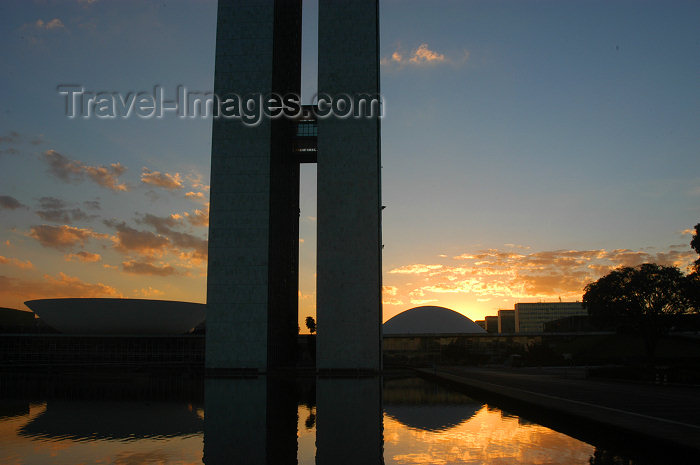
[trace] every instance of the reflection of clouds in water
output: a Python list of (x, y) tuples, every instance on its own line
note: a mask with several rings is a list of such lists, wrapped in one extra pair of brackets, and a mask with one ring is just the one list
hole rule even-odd
[(560, 433), (538, 425), (522, 425), (516, 417), (502, 416), (500, 411), (483, 407), (470, 419), (456, 426), (443, 431), (427, 431), (408, 428), (387, 414), (384, 419), (384, 442), (385, 460), (387, 464), (451, 464), (455, 463), (474, 464), (491, 463), (500, 464), (522, 463), (539, 465), (550, 464), (570, 465), (575, 464), (587, 464), (594, 450), (592, 446)]
[(116, 455), (110, 465), (133, 465), (164, 464), (169, 462), (170, 454), (167, 453), (161, 450), (157, 450), (149, 452), (121, 452)]

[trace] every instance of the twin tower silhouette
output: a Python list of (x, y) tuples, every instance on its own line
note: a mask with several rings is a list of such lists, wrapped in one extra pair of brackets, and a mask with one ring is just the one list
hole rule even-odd
[[(317, 163), (317, 315), (316, 368), (318, 372), (375, 373), (381, 371), (381, 173), (379, 116), (314, 118), (313, 113), (301, 118), (263, 118), (255, 127), (234, 119), (214, 119), (212, 141), (206, 348), (207, 373), (264, 373), (295, 367), (298, 326), (299, 184), (300, 163)], [(302, 0), (219, 1), (216, 42), (215, 95), (300, 95), (301, 71)], [(318, 23), (318, 95), (379, 95), (379, 21), (377, 0), (319, 0)]]

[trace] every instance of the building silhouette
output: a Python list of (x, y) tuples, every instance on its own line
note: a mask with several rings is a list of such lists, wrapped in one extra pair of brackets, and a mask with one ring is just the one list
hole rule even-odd
[(587, 315), (587, 311), (581, 302), (542, 302), (538, 303), (516, 303), (514, 307), (515, 309), (515, 324), (516, 332), (526, 333), (543, 332), (545, 323), (571, 316), (583, 316)]
[[(234, 119), (217, 117), (213, 122), (207, 304), (206, 365), (210, 373), (220, 370), (242, 370), (256, 372), (294, 366), (296, 357), (299, 222), (299, 163), (317, 162), (317, 368), (321, 370), (381, 370), (381, 266), (380, 123), (377, 115), (367, 118), (319, 118), (316, 129), (314, 119), (262, 118), (256, 126)], [(215, 82), (215, 95), (299, 95), (301, 82), (301, 0), (249, 0), (243, 2), (220, 0), (218, 7)], [(379, 95), (378, 0), (319, 0), (318, 95)]]
[(498, 310), (498, 333), (515, 333), (515, 310)]

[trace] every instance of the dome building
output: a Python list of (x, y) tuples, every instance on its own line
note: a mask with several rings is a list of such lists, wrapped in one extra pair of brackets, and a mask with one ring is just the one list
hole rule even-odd
[(383, 335), (406, 334), (480, 334), (487, 332), (467, 317), (453, 310), (447, 308), (436, 306), (420, 306), (405, 311), (391, 318), (384, 323), (383, 328)]

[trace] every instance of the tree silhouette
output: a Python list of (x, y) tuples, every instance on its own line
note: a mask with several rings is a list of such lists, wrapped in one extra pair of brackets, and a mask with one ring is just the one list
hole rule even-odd
[(624, 267), (612, 271), (598, 280), (586, 286), (583, 301), (594, 325), (613, 328), (621, 332), (632, 332), (643, 336), (648, 357), (652, 358), (660, 338), (668, 332), (673, 324), (677, 315), (690, 311), (692, 307), (688, 293), (688, 280), (677, 267), (646, 263), (637, 267)]
[[(687, 293), (696, 313), (700, 311), (700, 256), (695, 261), (693, 265), (693, 270), (687, 277)], [(694, 226), (694, 233), (690, 245), (693, 250), (700, 255), (700, 222)]]
[(316, 331), (316, 323), (313, 317), (311, 316), (307, 316), (305, 322), (306, 326), (309, 330), (311, 334), (315, 333)]
[[(694, 226), (694, 231), (692, 239), (690, 243), (691, 248), (694, 250), (700, 255), (700, 222)], [(695, 273), (700, 273), (700, 257), (694, 261), (694, 269)]]

